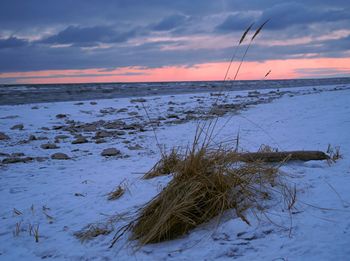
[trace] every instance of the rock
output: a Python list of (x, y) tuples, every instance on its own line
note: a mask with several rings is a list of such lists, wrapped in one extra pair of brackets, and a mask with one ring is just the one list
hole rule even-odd
[(66, 118), (68, 116), (65, 114), (57, 114), (56, 117), (58, 119)]
[(10, 154), (6, 153), (4, 153), (0, 152), (0, 157), (10, 157)]
[(125, 130), (143, 130), (143, 126), (140, 124), (136, 123), (132, 123), (132, 124), (127, 125), (122, 128)]
[(111, 132), (103, 131), (100, 131), (96, 132), (96, 133), (94, 138), (97, 139), (111, 137), (113, 136)]
[(85, 125), (84, 125), (80, 128), (85, 132), (93, 132), (97, 130), (97, 126), (94, 124), (87, 124)]
[(63, 138), (63, 140), (68, 138), (71, 136), (65, 135), (57, 135), (56, 137), (55, 135), (55, 140), (62, 140)]
[(58, 160), (67, 160), (71, 158), (66, 154), (62, 153), (61, 153), (55, 153), (51, 155), (51, 159)]
[(138, 144), (137, 144), (133, 146), (130, 146), (126, 147), (130, 150), (139, 150), (144, 148)]
[(167, 118), (172, 118), (179, 119), (179, 116), (175, 114), (169, 114), (168, 113)]
[(121, 128), (126, 125), (125, 122), (124, 122), (120, 120), (115, 120), (117, 121), (109, 122), (106, 123), (102, 126), (106, 129), (117, 129)]
[(43, 149), (58, 149), (59, 148), (56, 144), (46, 143), (47, 144), (42, 144), (40, 147)]
[(39, 109), (39, 107), (38, 106), (34, 106), (30, 108), (34, 110)]
[(126, 108), (122, 108), (118, 110), (117, 113), (121, 113), (126, 112), (129, 110)]
[(39, 162), (43, 162), (47, 160), (49, 158), (47, 157), (36, 157), (35, 160)]
[(19, 158), (21, 157), (8, 157), (10, 158), (6, 158), (2, 160), (2, 163), (5, 164), (22, 163), (25, 163), (33, 160), (33, 158), (31, 157)]
[(12, 125), (11, 130), (23, 130), (24, 126), (23, 124), (17, 124), (13, 126)]
[(47, 127), (41, 127), (41, 130), (49, 131), (50, 129)]
[(146, 99), (142, 98), (138, 98), (136, 99), (131, 99), (130, 102), (132, 103), (136, 103), (141, 102), (139, 103), (146, 102)]
[(78, 103), (74, 103), (74, 105), (84, 105), (84, 102), (76, 102)]
[(113, 133), (118, 136), (122, 136), (126, 134), (126, 132), (121, 130), (117, 130), (119, 131), (114, 131)]
[(13, 153), (12, 152), (11, 157), (22, 157), (26, 155), (23, 153)]
[(98, 144), (105, 143), (106, 141), (106, 140), (99, 138), (100, 139), (96, 139), (95, 143)]
[(85, 137), (81, 136), (79, 137), (77, 137), (77, 139), (73, 141), (72, 140), (72, 144), (81, 144), (89, 142), (88, 141)]
[(28, 139), (28, 141), (33, 141), (37, 140), (36, 136), (34, 135), (30, 135)]
[(134, 111), (130, 112), (127, 114), (130, 116), (134, 116), (138, 115), (138, 112)]
[(90, 104), (93, 105), (97, 105), (97, 102), (91, 101)]
[(116, 156), (121, 155), (121, 152), (115, 148), (108, 148), (104, 150), (103, 150), (101, 154), (103, 156), (107, 157), (112, 156)]
[(9, 136), (2, 132), (0, 132), (0, 140), (8, 140), (11, 138)]

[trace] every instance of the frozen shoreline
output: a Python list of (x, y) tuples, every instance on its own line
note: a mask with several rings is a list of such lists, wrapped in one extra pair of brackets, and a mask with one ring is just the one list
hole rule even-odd
[[(7, 106), (0, 106), (0, 128), (11, 140), (0, 141), (1, 160), (11, 157), (10, 153), (22, 153), (35, 159), (26, 163), (0, 164), (0, 225), (0, 260), (35, 260), (43, 258), (62, 260), (212, 260), (216, 259), (261, 260), (285, 259), (290, 260), (343, 260), (349, 255), (350, 211), (350, 198), (347, 192), (350, 182), (349, 164), (350, 140), (348, 132), (350, 128), (349, 115), (350, 84), (342, 87), (328, 86), (309, 88), (292, 88), (277, 92), (273, 90), (261, 90), (257, 93), (245, 91), (235, 92), (225, 92), (223, 96), (217, 96), (206, 93), (146, 97), (143, 102), (149, 111), (151, 122), (145, 116), (140, 100), (127, 98), (96, 100), (96, 105), (89, 102), (64, 102)], [(284, 166), (282, 170), (295, 176), (291, 181), (297, 185), (299, 200), (291, 225), (289, 216), (277, 207), (270, 208), (271, 216), (281, 227), (276, 226), (262, 219), (258, 221), (251, 215), (252, 226), (248, 226), (240, 220), (227, 217), (215, 230), (212, 223), (203, 225), (182, 238), (165, 243), (147, 246), (134, 253), (131, 246), (120, 244), (114, 248), (107, 249), (113, 235), (101, 236), (82, 244), (72, 235), (88, 224), (105, 220), (108, 216), (128, 210), (147, 202), (165, 186), (172, 177), (162, 177), (147, 181), (139, 179), (143, 173), (149, 170), (159, 157), (151, 126), (155, 126), (160, 143), (168, 148), (175, 146), (185, 146), (191, 142), (195, 131), (196, 121), (217, 113), (221, 115), (219, 126), (226, 125), (217, 137), (219, 141), (233, 139), (239, 130), (243, 149), (255, 151), (262, 143), (283, 149), (313, 149), (326, 150), (328, 144), (341, 146), (342, 159), (330, 166), (325, 162), (294, 163)], [(107, 201), (106, 194), (114, 189), (120, 182), (127, 182), (130, 191), (121, 198), (112, 202)], [(120, 150), (121, 154), (109, 159), (100, 155), (103, 150), (111, 147)], [(28, 233), (28, 224), (39, 225), (39, 244)], [(71, 160), (55, 160), (48, 158), (55, 152), (67, 153)], [(96, 133), (105, 131), (104, 143), (97, 143)], [(57, 144), (58, 149), (41, 149), (44, 143)], [(84, 136), (88, 141), (81, 144), (71, 144), (80, 136)], [(13, 235), (17, 224), (21, 224), (18, 235)], [(10, 128), (23, 123), (23, 130)], [(226, 106), (216, 107), (211, 107), (214, 102)], [(35, 135), (36, 140), (30, 140), (29, 135)], [(22, 213), (16, 215), (14, 208)], [(69, 136), (61, 139), (59, 135)]]

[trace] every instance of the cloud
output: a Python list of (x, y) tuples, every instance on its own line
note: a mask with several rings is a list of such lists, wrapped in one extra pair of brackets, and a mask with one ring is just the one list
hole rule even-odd
[(235, 0), (222, 0), (218, 1), (206, 0), (146, 0), (89, 0), (68, 0), (52, 1), (30, 0), (1, 0), (0, 5), (0, 72), (8, 72), (59, 69), (116, 68), (126, 66), (139, 66), (150, 67), (178, 65), (189, 65), (201, 63), (226, 61), (232, 54), (232, 49), (228, 47), (237, 43), (242, 32), (251, 22), (256, 21), (254, 30), (265, 18), (272, 18), (253, 44), (247, 56), (247, 60), (262, 61), (273, 59), (285, 59), (303, 57), (349, 57), (350, 35), (341, 35), (335, 39), (317, 37), (329, 35), (334, 32), (350, 30), (350, 3), (345, 0), (294, 0), (287, 2), (280, 0), (253, 0), (249, 1)]
[(0, 49), (13, 48), (17, 48), (25, 46), (28, 44), (28, 41), (24, 39), (20, 39), (16, 37), (11, 36), (11, 37), (3, 39), (0, 39)]
[(246, 13), (242, 12), (244, 13), (238, 13), (229, 15), (224, 21), (215, 28), (217, 31), (221, 31), (230, 32), (237, 30), (242, 31), (246, 28), (256, 20), (256, 16), (251, 13)]
[(182, 25), (184, 25), (187, 19), (187, 17), (183, 15), (179, 14), (174, 14), (176, 15), (173, 15), (166, 17), (157, 24), (151, 28), (157, 31), (164, 31), (171, 30)]
[(270, 18), (271, 20), (268, 27), (269, 30), (276, 29), (282, 29), (296, 25), (304, 25), (308, 26), (313, 23), (333, 22), (350, 19), (349, 15), (350, 11), (348, 8), (336, 9), (324, 8), (319, 6), (311, 5), (306, 5), (301, 3), (293, 2), (289, 2), (285, 3), (279, 4), (265, 10), (261, 15), (260, 22)]
[(39, 41), (40, 43), (55, 44), (73, 44), (79, 46), (88, 46), (95, 45), (98, 43), (114, 43), (123, 42), (136, 35), (136, 31), (133, 30), (125, 32), (118, 32), (114, 30), (111, 26), (100, 26), (88, 27), (72, 26), (68, 26), (67, 28), (54, 35), (52, 35), (44, 39)]

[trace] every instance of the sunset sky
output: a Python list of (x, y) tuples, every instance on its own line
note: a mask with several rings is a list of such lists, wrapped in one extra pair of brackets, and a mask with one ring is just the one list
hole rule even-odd
[(254, 25), (246, 40), (238, 50), (229, 78), (233, 78), (240, 59), (253, 33), (264, 20), (270, 19), (251, 46), (237, 79), (263, 79), (266, 73), (271, 70), (268, 79), (310, 78), (329, 77), (350, 77), (350, 0), (297, 0), (291, 1), (263, 0), (85, 0), (0, 0), (0, 83), (44, 83), (157, 81), (218, 80), (223, 80), (228, 63), (243, 32), (250, 24)]

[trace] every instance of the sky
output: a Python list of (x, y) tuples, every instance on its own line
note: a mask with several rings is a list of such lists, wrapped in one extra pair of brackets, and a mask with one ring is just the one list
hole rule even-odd
[[(252, 42), (237, 77), (238, 80), (264, 79), (267, 72), (271, 71), (266, 79), (350, 77), (350, 0), (295, 0), (289, 1), (269, 0), (77, 0), (0, 0), (0, 83), (57, 83), (159, 81), (223, 80), (231, 57), (236, 52), (234, 60), (227, 78), (232, 80), (255, 31), (265, 20), (270, 19), (258, 35)], [(240, 46), (237, 45), (243, 33), (251, 23), (253, 26)]]

